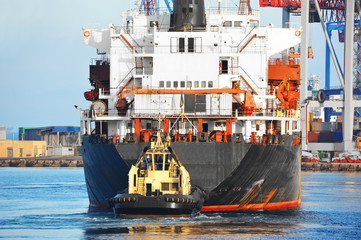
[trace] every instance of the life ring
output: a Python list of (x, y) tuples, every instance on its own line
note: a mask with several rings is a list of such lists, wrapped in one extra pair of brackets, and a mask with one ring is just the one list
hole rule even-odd
[(118, 134), (114, 134), (113, 137), (113, 144), (116, 144), (119, 140), (120, 136)]
[(319, 90), (317, 95), (317, 99), (319, 103), (323, 103), (326, 99), (326, 91), (321, 89), (322, 90)]
[(84, 33), (84, 37), (89, 37), (90, 36), (90, 32), (89, 31), (85, 31)]
[(301, 31), (299, 30), (298, 29), (295, 33), (295, 34), (297, 37), (301, 36)]

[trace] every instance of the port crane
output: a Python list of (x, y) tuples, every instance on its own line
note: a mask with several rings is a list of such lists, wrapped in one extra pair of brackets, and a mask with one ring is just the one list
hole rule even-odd
[[(152, 15), (159, 14), (159, 0), (141, 0), (140, 3), (139, 5), (138, 3), (139, 10), (144, 10), (145, 13), (147, 13), (147, 15)], [(171, 12), (172, 14), (173, 10), (172, 8), (174, 0), (164, 0), (164, 2), (170, 14)]]
[[(301, 81), (300, 97), (301, 111), (302, 145), (302, 149), (308, 151), (341, 151), (351, 153), (355, 150), (355, 145), (353, 142), (354, 109), (361, 107), (361, 101), (354, 98), (355, 91), (354, 84), (358, 89), (361, 84), (361, 56), (360, 23), (359, 19), (361, 15), (360, 0), (319, 0), (315, 1), (305, 0), (259, 0), (260, 7), (270, 7), (283, 8), (283, 22), (289, 21), (289, 16), (290, 12), (301, 12), (302, 37), (301, 44)], [(307, 97), (307, 88), (308, 70), (308, 61), (307, 56), (309, 37), (309, 22), (321, 22), (327, 43), (326, 66), (326, 91), (323, 92), (321, 101), (315, 101)], [(343, 109), (342, 111), (343, 121), (342, 125), (343, 133), (343, 142), (339, 143), (312, 143), (308, 142), (308, 107), (325, 107), (326, 111), (327, 119), (332, 111), (330, 109), (338, 107)], [(329, 55), (331, 54), (340, 83), (342, 87), (336, 94), (343, 92), (343, 100), (339, 101), (328, 101), (328, 94), (331, 94), (330, 88), (329, 67), (330, 62)], [(343, 72), (336, 56), (330, 38), (331, 32), (338, 29), (340, 36), (344, 37), (344, 63)], [(321, 14), (322, 9), (325, 14)], [(325, 21), (330, 23), (325, 24)]]

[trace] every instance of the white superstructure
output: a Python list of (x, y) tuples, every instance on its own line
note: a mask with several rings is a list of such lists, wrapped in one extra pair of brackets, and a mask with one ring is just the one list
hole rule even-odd
[[(159, 128), (157, 119), (169, 118), (171, 128), (183, 108), (186, 116), (190, 119), (190, 123), (178, 123), (169, 131), (180, 131), (191, 128), (195, 134), (201, 125), (207, 124), (206, 131), (221, 130), (226, 131), (231, 126), (231, 133), (242, 133), (248, 140), (253, 131), (260, 135), (274, 133), (274, 125), (283, 134), (299, 132), (299, 111), (281, 111), (277, 107), (277, 101), (274, 91), (270, 91), (268, 83), (268, 62), (271, 57), (300, 43), (300, 30), (291, 28), (283, 29), (270, 26), (261, 27), (259, 13), (254, 11), (241, 15), (228, 9), (222, 13), (206, 11), (206, 26), (204, 30), (170, 31), (170, 14), (155, 16), (148, 16), (137, 10), (129, 11), (127, 16), (123, 16), (120, 27), (111, 24), (108, 29), (84, 29), (84, 43), (98, 49), (103, 55), (103, 62), (109, 62), (110, 67), (109, 82), (109, 89), (98, 87), (99, 99), (93, 103), (92, 111), (83, 111), (82, 130), (84, 134), (91, 134), (91, 122), (108, 123), (100, 133), (108, 136), (119, 135), (121, 139), (128, 133), (139, 132), (139, 124), (141, 129)], [(241, 107), (247, 105), (247, 91), (254, 101), (251, 113), (242, 112)], [(120, 98), (126, 101), (126, 108), (121, 115), (118, 110)], [(181, 97), (185, 105), (180, 106)], [(136, 124), (133, 119), (138, 119)], [(103, 101), (104, 105), (98, 102)]]

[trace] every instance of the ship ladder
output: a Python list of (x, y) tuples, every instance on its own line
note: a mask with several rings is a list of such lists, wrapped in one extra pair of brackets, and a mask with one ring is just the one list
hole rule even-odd
[(137, 193), (142, 194), (143, 194), (144, 188), (145, 177), (139, 177), (138, 180), (137, 189)]

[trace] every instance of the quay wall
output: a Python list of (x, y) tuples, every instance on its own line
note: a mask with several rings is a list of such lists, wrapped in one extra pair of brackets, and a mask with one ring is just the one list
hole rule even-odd
[(361, 172), (361, 163), (342, 163), (314, 162), (302, 162), (301, 165), (301, 170), (304, 171), (327, 171), (336, 172), (340, 171), (357, 172)]
[(81, 156), (74, 156), (68, 157), (58, 156), (60, 157), (56, 157), (30, 158), (0, 158), (0, 167), (83, 167), (83, 160)]

